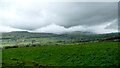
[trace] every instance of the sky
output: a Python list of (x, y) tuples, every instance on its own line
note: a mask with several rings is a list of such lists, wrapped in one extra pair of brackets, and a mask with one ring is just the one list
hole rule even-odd
[(88, 31), (98, 33), (106, 33), (117, 32), (118, 30), (118, 3), (116, 2), (86, 2), (53, 2), (41, 2), (37, 0), (0, 0), (0, 32), (20, 31), (38, 32), (53, 33), (60, 33), (74, 31)]

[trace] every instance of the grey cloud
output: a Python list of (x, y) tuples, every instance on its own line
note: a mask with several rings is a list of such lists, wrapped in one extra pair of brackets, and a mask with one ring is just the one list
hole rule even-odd
[[(75, 25), (73, 26), (78, 25), (87, 25), (92, 26), (102, 24), (113, 20), (117, 18), (117, 3), (79, 3), (75, 5), (74, 6), (67, 9), (69, 11), (67, 12), (62, 12), (64, 13), (60, 12), (56, 12), (59, 14), (57, 15), (61, 17), (60, 18), (59, 17), (60, 21), (56, 23), (63, 26), (69, 27)], [(70, 9), (73, 8), (73, 10)]]
[(45, 27), (37, 29), (33, 31), (29, 31), (32, 32), (39, 32), (50, 33), (54, 33), (58, 34), (66, 32), (80, 31), (87, 31), (101, 34), (104, 33), (118, 32), (118, 30), (112, 29), (107, 29), (105, 28), (109, 26), (109, 22), (108, 24), (98, 25), (94, 26), (90, 26), (88, 27), (79, 25), (77, 26), (73, 26), (69, 28), (65, 28), (65, 27), (54, 24), (49, 25)]
[[(116, 19), (117, 19), (118, 11), (117, 13), (118, 7), (118, 3), (116, 2), (64, 2), (46, 3), (33, 3), (35, 2), (28, 4), (27, 7), (21, 6), (21, 4), (15, 4), (11, 3), (7, 4), (8, 8), (5, 6), (0, 6), (0, 7), (4, 7), (3, 13), (5, 11), (5, 12), (12, 15), (13, 12), (13, 17), (7, 17), (3, 15), (2, 19), (1, 17), (0, 19), (4, 25), (16, 28), (22, 29), (33, 30), (44, 27), (53, 23), (64, 27), (70, 27), (79, 25), (84, 26), (92, 26), (99, 25), (110, 22)], [(8, 11), (6, 11), (8, 9), (10, 10)]]
[(112, 21), (109, 26), (108, 26), (104, 29), (114, 29), (118, 30), (118, 26), (119, 28), (118, 24), (118, 20), (116, 19), (117, 20)]

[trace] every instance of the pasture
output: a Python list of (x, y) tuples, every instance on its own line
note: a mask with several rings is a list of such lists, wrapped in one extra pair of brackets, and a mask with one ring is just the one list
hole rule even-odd
[(42, 66), (118, 66), (119, 64), (119, 56), (118, 51), (119, 47), (118, 45), (120, 42), (92, 42), (94, 43), (80, 44), (67, 44), (61, 45), (45, 46), (28, 47), (15, 48), (5, 49), (2, 50), (2, 61), (3, 67), (8, 66), (33, 66), (37, 67)]

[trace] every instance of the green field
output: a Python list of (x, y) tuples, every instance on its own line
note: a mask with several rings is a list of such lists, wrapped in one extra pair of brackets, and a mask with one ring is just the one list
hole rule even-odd
[(35, 44), (39, 44), (44, 46), (45, 45), (54, 45), (59, 44), (61, 45), (75, 43), (79, 43), (79, 41), (84, 41), (95, 42), (101, 40), (103, 38), (118, 36), (118, 33), (101, 34), (95, 34), (80, 32), (67, 33), (61, 34), (44, 33), (33, 33), (25, 32), (27, 33), (23, 32), (18, 32), (20, 33), (14, 32), (11, 32), (7, 33), (2, 33), (2, 38), (1, 37), (0, 40), (2, 39), (2, 45), (0, 43), (0, 47), (8, 46), (12, 46), (16, 45), (19, 46), (23, 46), (30, 45), (28, 46)]
[(78, 44), (68, 44), (62, 45), (48, 46), (44, 46), (28, 47), (13, 48), (7, 49), (3, 49), (2, 51), (3, 67), (6, 66), (36, 66), (34, 67), (43, 66), (118, 66), (119, 64), (118, 59), (119, 61), (118, 48), (119, 50), (118, 45), (120, 42), (95, 42), (91, 43), (83, 44), (76, 45)]
[(2, 33), (2, 38), (0, 38), (0, 40), (2, 41), (2, 45), (1, 43), (0, 48), (2, 48), (2, 66), (6, 68), (5, 66), (24, 66), (22, 67), (29, 66), (36, 66), (34, 67), (43, 66), (118, 66), (119, 64), (118, 59), (119, 61), (119, 52), (118, 54), (119, 45), (120, 33), (114, 33), (102, 34), (98, 34), (86, 32), (76, 31), (78, 32), (65, 33), (61, 34), (43, 33), (31, 33), (23, 31), (16, 31), (14, 32)]

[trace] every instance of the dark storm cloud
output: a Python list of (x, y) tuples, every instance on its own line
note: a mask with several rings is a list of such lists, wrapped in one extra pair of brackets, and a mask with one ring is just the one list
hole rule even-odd
[[(116, 2), (57, 2), (51, 3), (53, 2), (42, 3), (38, 2), (26, 3), (18, 3), (20, 2), (14, 3), (8, 2), (6, 6), (4, 5), (0, 5), (0, 9), (1, 7), (3, 10), (1, 11), (0, 11), (2, 14), (0, 18), (2, 25), (11, 27), (16, 28), (28, 30), (33, 30), (47, 26), (51, 24), (54, 24), (62, 26), (67, 28), (69, 27), (81, 25), (82, 26), (90, 27), (98, 25), (102, 25), (103, 24), (112, 22), (114, 24), (112, 21), (116, 20), (118, 17), (118, 3)], [(3, 6), (5, 8), (3, 9)], [(115, 26), (117, 26), (116, 23)]]
[[(68, 5), (62, 8), (57, 9), (59, 10), (52, 11), (57, 14), (58, 18), (56, 21), (57, 21), (56, 23), (63, 26), (70, 27), (70, 26), (83, 25), (92, 26), (101, 24), (109, 22), (115, 19), (117, 19), (117, 10), (118, 6), (117, 8), (117, 3), (107, 3), (109, 2), (105, 3), (99, 3), (93, 2), (95, 3), (68, 3)], [(60, 6), (62, 5), (57, 5)]]

